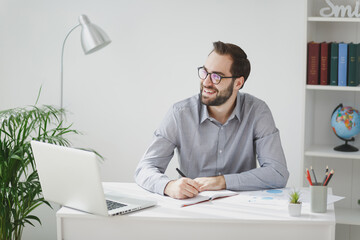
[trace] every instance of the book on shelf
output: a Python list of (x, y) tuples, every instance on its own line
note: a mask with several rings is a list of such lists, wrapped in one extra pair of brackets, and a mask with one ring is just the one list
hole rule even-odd
[(347, 57), (348, 63), (348, 68), (347, 70), (348, 74), (347, 85), (350, 86), (356, 86), (358, 85), (356, 79), (356, 61), (357, 55), (356, 57), (357, 52), (356, 49), (357, 45), (352, 43), (349, 43), (348, 46), (348, 59)]
[(220, 190), (218, 191), (207, 191), (201, 192), (196, 196), (192, 198), (184, 199), (173, 199), (169, 197), (166, 197), (166, 202), (170, 204), (176, 205), (180, 207), (184, 207), (204, 202), (211, 201), (216, 199), (238, 195), (238, 193), (233, 191), (227, 190)]
[(320, 85), (329, 85), (329, 43), (325, 42), (322, 42), (320, 45)]
[(339, 43), (339, 47), (338, 64), (338, 86), (347, 86), (347, 68), (348, 48), (348, 44), (346, 43)]
[(359, 85), (360, 83), (360, 43), (356, 44), (356, 69), (355, 73), (356, 85)]
[(316, 85), (349, 86), (358, 86), (360, 83), (360, 43), (347, 43), (325, 42), (317, 43), (312, 41), (308, 43), (307, 68), (307, 84), (312, 85)]
[(319, 83), (319, 62), (320, 48), (320, 44), (315, 42), (309, 42), (308, 45), (308, 57), (307, 80), (307, 84), (314, 85), (318, 85)]
[[(338, 47), (338, 43), (334, 42), (333, 41), (330, 45), (330, 63), (329, 61), (330, 69), (330, 85), (334, 85), (337, 86), (338, 84)], [(360, 75), (360, 72), (359, 73)]]

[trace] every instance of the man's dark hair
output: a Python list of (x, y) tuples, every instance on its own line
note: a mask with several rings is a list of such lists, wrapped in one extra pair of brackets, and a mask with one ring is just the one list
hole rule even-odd
[(233, 76), (243, 76), (244, 78), (244, 82), (246, 81), (250, 73), (251, 68), (250, 63), (245, 52), (238, 46), (230, 43), (224, 43), (220, 41), (218, 41), (213, 43), (213, 44), (214, 49), (212, 50), (221, 55), (228, 55), (232, 58), (233, 62), (230, 71)]

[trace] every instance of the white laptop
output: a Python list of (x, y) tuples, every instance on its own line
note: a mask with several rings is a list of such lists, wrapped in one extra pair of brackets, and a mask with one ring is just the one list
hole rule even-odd
[(155, 201), (127, 196), (123, 192), (115, 195), (113, 191), (110, 196), (105, 196), (99, 173), (99, 159), (95, 153), (88, 151), (76, 149), (35, 141), (31, 141), (32, 148), (44, 197), (47, 200), (72, 208), (95, 214), (106, 216), (110, 216), (127, 213), (156, 205)]

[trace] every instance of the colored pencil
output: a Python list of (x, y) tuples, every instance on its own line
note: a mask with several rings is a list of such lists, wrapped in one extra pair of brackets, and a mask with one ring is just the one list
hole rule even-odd
[(312, 184), (307, 175), (306, 173), (305, 176), (308, 181), (311, 186)]
[(321, 184), (321, 185), (325, 185), (324, 184), (329, 174), (327, 173), (326, 173), (324, 178)]
[(312, 181), (309, 170), (310, 169), (306, 168), (306, 172), (308, 176), (309, 180), (311, 183), (312, 186)]
[(316, 183), (317, 185), (317, 181), (315, 173), (313, 167), (312, 169), (312, 165), (310, 168), (313, 175), (315, 185)]
[(311, 180), (307, 174), (306, 172), (305, 176), (308, 181), (310, 185), (313, 185), (311, 181)]
[(334, 173), (334, 170), (331, 170), (330, 173), (329, 173), (327, 178), (324, 184), (324, 186), (327, 186), (330, 180)]

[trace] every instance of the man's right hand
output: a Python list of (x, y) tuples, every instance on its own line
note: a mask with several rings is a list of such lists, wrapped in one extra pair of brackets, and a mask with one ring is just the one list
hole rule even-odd
[(177, 180), (173, 180), (168, 183), (165, 188), (164, 193), (169, 196), (176, 199), (182, 199), (191, 198), (197, 196), (199, 192), (200, 186), (198, 183), (193, 180), (189, 178), (181, 178)]

